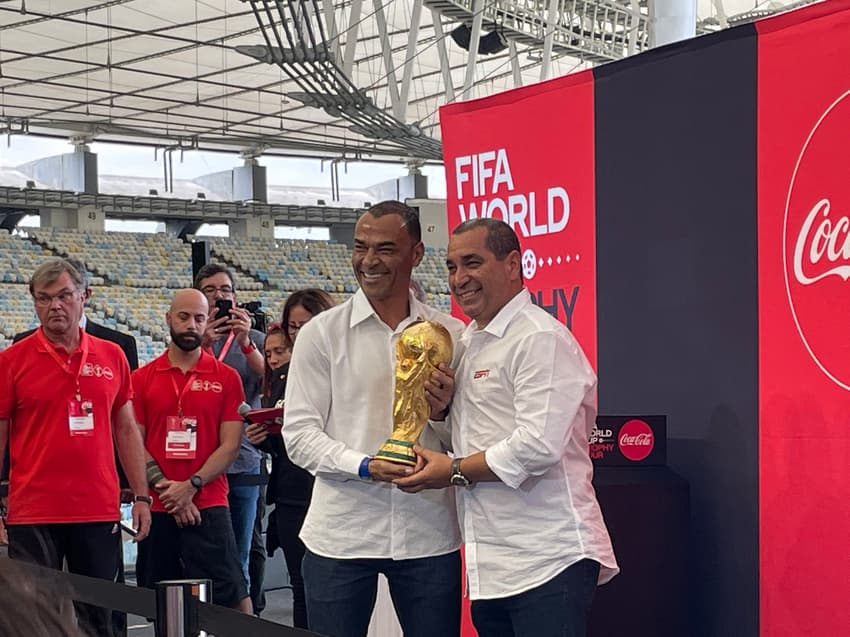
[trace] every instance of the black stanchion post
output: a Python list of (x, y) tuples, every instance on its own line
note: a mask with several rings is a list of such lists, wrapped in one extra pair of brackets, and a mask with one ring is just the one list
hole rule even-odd
[(199, 617), (199, 602), (212, 602), (212, 581), (207, 579), (197, 580), (171, 580), (161, 581), (156, 584), (156, 598), (157, 618), (155, 624), (155, 631), (156, 637), (205, 637), (208, 633), (200, 630)]

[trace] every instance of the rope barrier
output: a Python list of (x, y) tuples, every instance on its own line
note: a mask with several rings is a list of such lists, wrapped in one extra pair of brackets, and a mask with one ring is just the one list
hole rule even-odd
[[(153, 619), (165, 612), (164, 608), (157, 608), (156, 593), (149, 589), (119, 584), (106, 580), (58, 571), (16, 560), (15, 566), (29, 575), (36, 581), (49, 581), (52, 585), (57, 584), (72, 591), (72, 600)], [(203, 602), (198, 602), (198, 616), (200, 629), (219, 637), (304, 637), (321, 637), (315, 633), (261, 619), (227, 608)], [(10, 557), (0, 557), (0, 567)]]

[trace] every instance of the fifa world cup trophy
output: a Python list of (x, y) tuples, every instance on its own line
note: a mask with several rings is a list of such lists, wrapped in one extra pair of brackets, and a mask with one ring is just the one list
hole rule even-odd
[(417, 442), (430, 414), (430, 407), (427, 401), (424, 384), (436, 367), (441, 363), (448, 365), (451, 361), (453, 349), (451, 337), (448, 331), (442, 324), (430, 321), (416, 321), (403, 330), (397, 344), (397, 356), (393, 413), (393, 430), (389, 439), (381, 446), (375, 458), (412, 466), (416, 464), (416, 457), (412, 448)]

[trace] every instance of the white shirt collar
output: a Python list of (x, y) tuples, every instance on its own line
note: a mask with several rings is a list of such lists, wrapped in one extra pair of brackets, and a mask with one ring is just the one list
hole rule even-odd
[(468, 329), (473, 331), (484, 331), (498, 338), (502, 338), (506, 330), (515, 316), (521, 312), (526, 306), (531, 304), (530, 294), (524, 286), (509, 302), (505, 304), (487, 325), (481, 330), (477, 327), (477, 321), (471, 324)]
[[(379, 321), (380, 318), (361, 288), (352, 296), (352, 305), (349, 328), (352, 328), (374, 315)], [(416, 299), (412, 292), (409, 292), (409, 311), (408, 318), (423, 318), (422, 304)], [(401, 323), (406, 323), (406, 320)]]

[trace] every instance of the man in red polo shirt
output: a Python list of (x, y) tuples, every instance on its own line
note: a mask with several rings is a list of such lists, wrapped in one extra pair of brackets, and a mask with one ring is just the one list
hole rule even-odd
[(199, 290), (187, 289), (176, 292), (165, 318), (172, 336), (167, 350), (155, 360), (133, 373), (134, 386), (138, 388), (134, 404), (148, 457), (148, 478), (154, 499), (152, 532), (139, 548), (139, 562), (147, 566), (139, 574), (139, 583), (149, 587), (164, 579), (209, 578), (213, 583), (213, 602), (249, 613), (252, 609), (241, 570), (228, 509), (228, 486), (224, 473), (238, 453), (243, 427), (238, 410), (244, 398), (241, 381), (236, 371), (202, 350), (201, 343), (209, 311), (206, 297)]
[[(147, 493), (142, 441), (134, 420), (129, 365), (120, 347), (85, 333), (79, 326), (85, 298), (83, 277), (72, 265), (61, 259), (50, 259), (35, 271), (29, 286), (41, 327), (31, 336), (0, 352), (0, 454), (10, 447), (10, 479), (7, 517), (10, 556), (60, 570), (65, 559), (71, 572), (114, 581), (118, 571), (121, 540), (118, 479), (112, 439), (134, 495), (133, 522), (141, 541), (150, 528), (150, 498)], [(77, 604), (79, 618), (95, 635), (112, 635), (110, 610)]]

